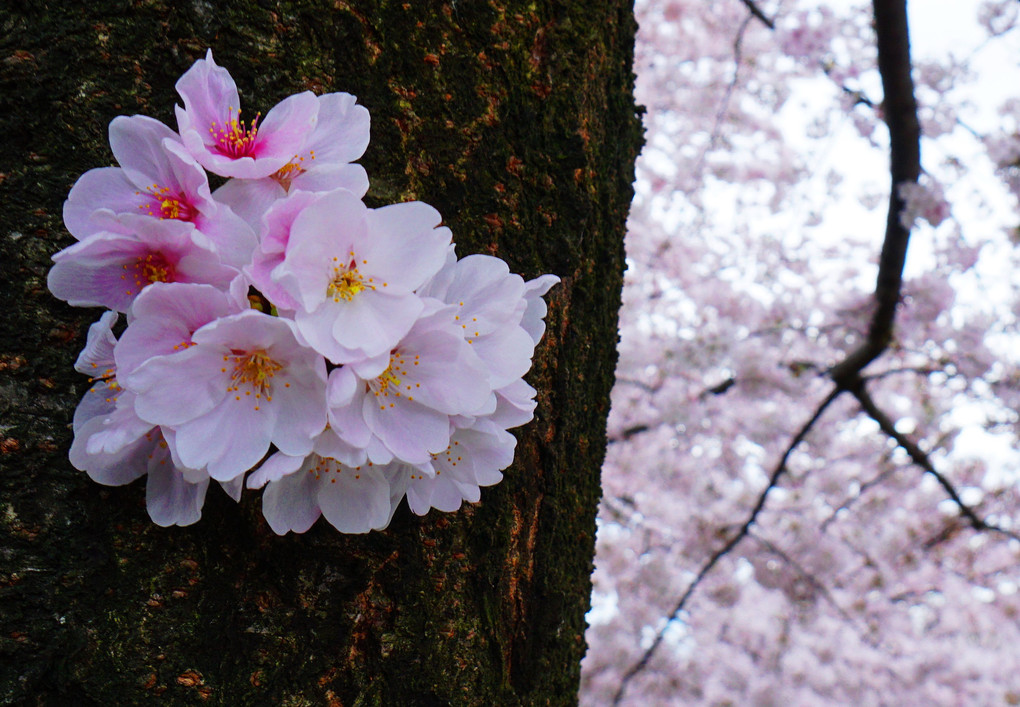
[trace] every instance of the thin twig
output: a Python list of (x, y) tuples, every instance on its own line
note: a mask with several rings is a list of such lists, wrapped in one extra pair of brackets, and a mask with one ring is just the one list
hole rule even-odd
[(819, 527), (820, 532), (825, 533), (841, 512), (846, 511), (857, 501), (863, 497), (870, 488), (877, 486), (883, 482), (890, 476), (897, 471), (897, 467), (891, 467), (881, 472), (876, 476), (861, 483), (856, 495), (847, 497), (842, 501), (840, 505), (831, 512), (828, 517), (823, 520)]
[(658, 630), (652, 643), (639, 660), (624, 675), (611, 704), (618, 705), (630, 681), (647, 666), (651, 658), (661, 644), (669, 624), (676, 619), (683, 610), (690, 596), (703, 579), (723, 557), (727, 555), (737, 544), (747, 536), (764, 506), (770, 490), (776, 486), (786, 470), (789, 457), (805, 438), (826, 409), (843, 391), (836, 386), (819, 405), (811, 417), (800, 429), (790, 442), (773, 470), (767, 485), (760, 494), (755, 505), (740, 529), (718, 550), (710, 556), (677, 602), (664, 626)]
[(891, 376), (907, 373), (911, 373), (921, 376), (927, 376), (939, 373), (943, 373), (948, 377), (952, 377), (943, 367), (931, 366), (907, 366), (888, 369), (871, 374), (861, 376), (862, 381), (877, 380)]
[(608, 443), (616, 443), (628, 441), (634, 436), (647, 431), (651, 429), (650, 425), (642, 423), (642, 424), (633, 425), (623, 429), (618, 434), (612, 435), (607, 438)]
[(927, 454), (913, 441), (895, 428), (895, 424), (877, 405), (862, 383), (848, 389), (861, 405), (862, 409), (880, 426), (881, 430), (907, 452), (913, 462), (934, 477), (970, 524), (976, 530), (998, 533), (1013, 539), (1020, 540), (1020, 535), (1012, 531), (989, 523), (980, 517), (974, 509), (964, 502), (952, 482), (935, 468)]
[(734, 91), (739, 81), (742, 58), (742, 43), (744, 34), (753, 16), (749, 15), (738, 28), (734, 38), (733, 51), (734, 70), (731, 79), (726, 88), (717, 110), (713, 127), (707, 144), (700, 154), (697, 162), (692, 171), (695, 175), (700, 175), (707, 159), (709, 150), (715, 147), (722, 131), (722, 125), (728, 112), (728, 107)]
[(748, 8), (752, 15), (763, 23), (771, 30), (775, 30), (775, 26), (774, 21), (767, 17), (761, 9), (751, 0), (741, 0), (746, 7)]

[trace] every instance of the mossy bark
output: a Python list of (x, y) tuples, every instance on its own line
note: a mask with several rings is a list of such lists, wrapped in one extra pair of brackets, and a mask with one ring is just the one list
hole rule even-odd
[[(0, 703), (60, 705), (190, 704), (480, 705), (569, 704), (576, 701), (609, 391), (612, 384), (623, 261), (622, 240), (640, 131), (632, 96), (633, 17), (627, 0), (592, 3), (461, 0), (442, 3), (360, 0), (204, 2), (97, 0), (85, 4), (8, 0), (0, 14), (0, 312)], [(188, 528), (160, 528), (147, 520), (142, 483), (112, 489), (95, 484), (67, 463), (71, 414), (88, 383), (71, 368), (88, 326), (101, 312), (68, 308), (48, 294), (45, 281), (52, 254), (73, 242), (61, 224), (61, 204), (78, 175), (111, 163), (105, 128), (115, 115), (143, 113), (173, 125), (174, 81), (209, 47), (236, 79), (246, 108), (263, 111), (299, 89), (352, 92), (372, 113), (372, 142), (362, 161), (372, 179), (369, 206), (417, 198), (437, 207), (453, 230), (459, 253), (492, 252), (527, 278), (551, 271), (564, 279), (550, 294), (549, 327), (528, 380), (539, 390), (536, 420), (518, 431), (517, 459), (501, 485), (484, 490), (481, 502), (455, 513), (416, 517), (402, 507), (386, 532), (341, 536), (322, 520), (306, 534), (276, 537), (261, 519), (258, 493), (248, 493), (238, 506), (211, 487), (202, 521)]]

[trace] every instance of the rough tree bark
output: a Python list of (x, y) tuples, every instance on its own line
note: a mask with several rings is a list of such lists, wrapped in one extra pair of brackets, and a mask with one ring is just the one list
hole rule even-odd
[[(634, 22), (628, 0), (599, 3), (500, 0), (420, 3), (382, 0), (244, 1), (94, 0), (86, 5), (8, 0), (0, 11), (0, 312), (0, 685), (0, 703), (125, 705), (146, 702), (231, 704), (458, 705), (568, 704), (576, 701), (608, 398), (615, 362), (616, 326), (623, 266), (622, 238), (640, 132), (631, 90)], [(236, 78), (246, 107), (265, 110), (287, 94), (304, 89), (353, 92), (372, 113), (372, 142), (363, 161), (372, 179), (368, 205), (419, 198), (437, 207), (453, 230), (459, 253), (496, 253), (527, 278), (551, 271), (564, 279), (550, 294), (549, 328), (529, 379), (540, 393), (536, 421), (518, 432), (517, 460), (503, 483), (460, 512), (416, 518), (402, 507), (387, 531), (343, 537), (322, 521), (305, 535), (276, 537), (260, 518), (258, 493), (236, 505), (211, 487), (202, 521), (188, 528), (158, 528), (145, 515), (143, 485), (101, 488), (67, 462), (72, 411), (88, 384), (71, 367), (98, 310), (73, 310), (51, 297), (44, 286), (51, 255), (72, 241), (61, 224), (61, 205), (78, 174), (111, 163), (105, 128), (115, 115), (143, 113), (173, 125), (174, 82), (209, 46)]]

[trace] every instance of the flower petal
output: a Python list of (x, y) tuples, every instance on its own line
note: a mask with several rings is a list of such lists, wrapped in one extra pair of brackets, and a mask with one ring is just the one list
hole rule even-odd
[(313, 475), (303, 470), (296, 473), (287, 475), (270, 483), (263, 493), (262, 502), (263, 514), (273, 531), (279, 535), (283, 535), (290, 531), (302, 533), (308, 530), (321, 515), (316, 499), (317, 483)]
[(374, 467), (363, 467), (358, 471), (341, 466), (339, 471), (326, 474), (318, 481), (316, 499), (323, 516), (338, 530), (345, 533), (365, 533), (371, 530), (383, 528), (388, 522), (390, 514), (389, 486), (382, 472)]
[(117, 162), (124, 169), (126, 177), (138, 187), (144, 189), (155, 183), (160, 187), (169, 187), (175, 190), (180, 186), (171, 165), (169, 156), (163, 145), (163, 139), (178, 142), (178, 134), (159, 121), (143, 115), (117, 116), (109, 125), (109, 137), (111, 149)]
[(278, 452), (264, 461), (247, 479), (247, 488), (252, 489), (262, 488), (267, 483), (276, 481), (299, 470), (305, 462), (306, 456), (293, 456)]
[(200, 519), (209, 482), (207, 478), (197, 483), (191, 483), (186, 480), (180, 470), (173, 466), (168, 452), (164, 452), (150, 460), (146, 489), (146, 504), (148, 513), (153, 522), (163, 527), (175, 525), (184, 526), (192, 524)]
[(108, 219), (104, 220), (95, 218), (96, 211), (102, 210), (111, 216), (116, 213), (137, 211), (140, 202), (135, 184), (130, 181), (122, 169), (114, 167), (107, 167), (89, 170), (80, 177), (72, 188), (63, 207), (63, 220), (69, 232), (80, 240), (104, 230), (108, 224)]

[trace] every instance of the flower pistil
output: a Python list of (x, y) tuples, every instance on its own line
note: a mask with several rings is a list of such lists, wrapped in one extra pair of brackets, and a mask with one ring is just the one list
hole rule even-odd
[[(390, 357), (390, 363), (386, 370), (375, 379), (368, 383), (369, 390), (378, 398), (386, 398), (392, 395), (397, 398), (404, 396), (409, 401), (414, 402), (414, 397), (408, 393), (420, 387), (420, 383), (412, 384), (406, 380), (409, 374), (408, 365), (418, 366), (420, 362), (420, 355), (415, 355), (413, 360), (397, 351), (392, 351)], [(393, 402), (380, 401), (380, 410), (395, 406)]]
[[(90, 388), (89, 392), (104, 393), (104, 399), (106, 403), (111, 403), (115, 402), (122, 389), (116, 378), (116, 368), (110, 367), (104, 370), (98, 375), (89, 377), (89, 382), (98, 384)], [(99, 365), (93, 362), (89, 365), (98, 372)]]
[[(308, 467), (308, 473), (313, 474), (316, 480), (318, 480), (325, 476), (330, 479), (330, 483), (336, 483), (339, 475), (346, 471), (348, 472), (357, 480), (361, 479), (361, 466), (353, 467), (348, 467), (332, 457), (324, 457), (316, 455), (317, 462)], [(367, 462), (367, 466), (373, 466), (372, 462)]]
[[(271, 178), (281, 185), (285, 191), (289, 191), (292, 181), (303, 173), (307, 171), (304, 164), (305, 158), (299, 155), (295, 155), (292, 160), (271, 175)], [(315, 160), (315, 150), (309, 150), (309, 160)]]

